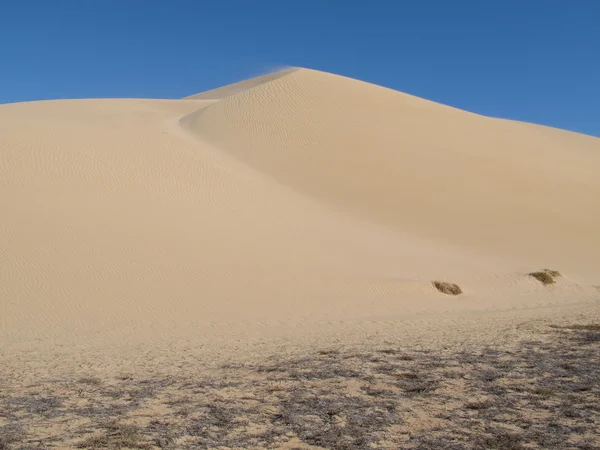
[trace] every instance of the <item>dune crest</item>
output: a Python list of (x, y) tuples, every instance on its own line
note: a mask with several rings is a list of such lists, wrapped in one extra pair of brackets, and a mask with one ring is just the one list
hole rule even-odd
[(268, 83), (277, 79), (288, 75), (299, 69), (295, 68), (289, 68), (283, 70), (270, 73), (227, 85), (197, 94), (186, 97), (183, 99), (190, 100), (221, 100), (226, 97), (240, 93), (249, 90), (262, 84)]

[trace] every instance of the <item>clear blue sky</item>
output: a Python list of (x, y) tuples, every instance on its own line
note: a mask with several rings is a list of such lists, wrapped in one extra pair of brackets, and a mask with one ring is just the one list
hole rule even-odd
[(120, 97), (178, 98), (242, 79), (285, 65), (301, 66), (342, 74), (483, 114), (544, 124), (600, 136), (600, 0), (271, 0), (0, 0), (0, 103), (59, 98)]

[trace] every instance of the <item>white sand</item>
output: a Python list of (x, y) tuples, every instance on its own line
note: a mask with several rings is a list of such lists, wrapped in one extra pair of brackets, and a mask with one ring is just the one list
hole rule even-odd
[[(600, 139), (547, 127), (484, 117), (348, 78), (305, 69), (291, 69), (179, 100), (106, 99), (49, 101), (0, 105), (0, 338), (3, 359), (41, 361), (61, 352), (75, 361), (84, 354), (116, 360), (142, 349), (216, 348), (244, 357), (252, 354), (256, 342), (301, 346), (317, 336), (349, 342), (429, 336), (437, 341), (476, 339), (531, 320), (597, 311), (600, 272)], [(564, 273), (555, 285), (545, 287), (526, 274), (546, 266)], [(430, 285), (436, 279), (457, 282), (466, 293), (458, 297), (443, 296)]]

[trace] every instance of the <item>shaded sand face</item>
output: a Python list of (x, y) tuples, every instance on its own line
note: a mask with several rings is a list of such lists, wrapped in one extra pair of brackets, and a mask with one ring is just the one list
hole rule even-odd
[[(314, 341), (360, 343), (375, 340), (411, 339), (442, 343), (475, 340), (506, 330), (502, 317), (514, 323), (584, 311), (594, 313), (600, 282), (600, 139), (541, 126), (484, 117), (348, 78), (305, 69), (292, 69), (179, 100), (118, 99), (45, 101), (0, 106), (0, 340), (4, 359), (55, 360), (59, 354), (113, 364), (140, 349), (173, 352), (183, 348), (204, 349), (216, 357), (250, 357), (270, 343), (313, 346)], [(543, 268), (559, 269), (563, 275), (549, 287), (526, 274)], [(464, 293), (454, 297), (439, 292), (432, 283), (435, 279), (458, 284)]]

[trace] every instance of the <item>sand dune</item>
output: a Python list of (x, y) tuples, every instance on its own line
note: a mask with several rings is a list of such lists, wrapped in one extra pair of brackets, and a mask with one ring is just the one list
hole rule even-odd
[(430, 102), (377, 86), (334, 75), (301, 69), (254, 87), (183, 118), (182, 125), (217, 147), (284, 184), (324, 201), (332, 206), (425, 238), (438, 240), (537, 265), (549, 264), (591, 276), (599, 272), (600, 239), (597, 230), (600, 219), (600, 202), (590, 201), (600, 196), (600, 178), (596, 175), (600, 162), (600, 139), (528, 124), (492, 119)]
[(207, 100), (221, 100), (226, 97), (246, 91), (258, 86), (288, 75), (299, 69), (296, 68), (289, 68), (284, 70), (274, 72), (269, 74), (251, 78), (246, 80), (221, 87), (190, 96), (189, 96), (184, 99)]
[[(141, 100), (125, 99), (49, 101), (0, 105), (0, 340), (6, 353), (51, 347), (115, 349), (119, 345), (184, 339), (194, 343), (209, 339), (233, 344), (250, 336), (295, 336), (300, 340), (313, 333), (343, 329), (359, 338), (365, 330), (407, 321), (451, 317), (457, 334), (469, 332), (461, 323), (466, 314), (482, 314), (491, 321), (497, 311), (552, 307), (596, 301), (595, 285), (600, 284), (600, 177), (600, 139), (545, 127), (484, 117), (348, 78), (306, 69), (291, 69), (178, 100)], [(564, 275), (555, 286), (544, 286), (526, 274), (541, 267), (559, 268)], [(436, 291), (430, 281), (438, 279), (458, 282), (466, 293), (453, 299)]]

